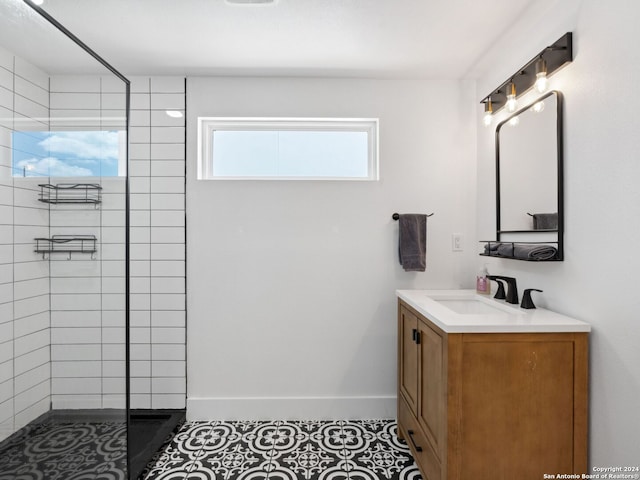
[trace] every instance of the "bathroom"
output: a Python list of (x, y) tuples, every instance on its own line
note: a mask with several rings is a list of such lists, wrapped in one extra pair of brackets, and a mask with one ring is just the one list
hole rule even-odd
[[(630, 251), (640, 241), (640, 199), (634, 181), (640, 174), (633, 82), (640, 70), (640, 54), (635, 47), (640, 8), (631, 1), (598, 2), (591, 0), (521, 2), (497, 22), (484, 27), (483, 48), (463, 64), (456, 63), (457, 53), (476, 43), (474, 38), (453, 39), (443, 30), (437, 44), (448, 46), (440, 56), (445, 73), (402, 70), (349, 72), (350, 63), (341, 57), (325, 68), (308, 63), (278, 69), (228, 63), (216, 72), (205, 68), (207, 61), (163, 69), (163, 52), (141, 51), (141, 57), (158, 57), (156, 69), (136, 70), (135, 48), (117, 51), (107, 33), (108, 9), (126, 8), (118, 1), (101, 6), (49, 0), (41, 6), (131, 81), (130, 147), (130, 271), (131, 405), (143, 408), (186, 408), (187, 421), (203, 421), (264, 418), (288, 420), (394, 418), (396, 397), (396, 289), (473, 289), (477, 271), (486, 263), (490, 272), (517, 277), (519, 288), (540, 288), (537, 305), (591, 324), (589, 372), (589, 467), (636, 466), (640, 453), (635, 437), (640, 426), (635, 404), (640, 390), (640, 358), (635, 321), (640, 304), (632, 275), (640, 269), (640, 261)], [(495, 129), (482, 126), (482, 98), (564, 32), (574, 32), (574, 60), (551, 77), (551, 88), (564, 93), (564, 262), (522, 262), (478, 256), (478, 240), (495, 237)], [(380, 159), (378, 182), (213, 182), (197, 180), (197, 117), (281, 117), (378, 118)], [(397, 261), (397, 224), (390, 216), (395, 212), (433, 213), (427, 228), (427, 270), (423, 273), (404, 272)], [(247, 8), (279, 8), (284, 1), (273, 6), (235, 6), (230, 15), (262, 15)], [(147, 9), (133, 8), (126, 22), (144, 22)], [(184, 111), (183, 120), (159, 117), (164, 110)], [(461, 250), (452, 251), (453, 234), (461, 238)], [(506, 8), (507, 2), (495, 1), (494, 8)]]

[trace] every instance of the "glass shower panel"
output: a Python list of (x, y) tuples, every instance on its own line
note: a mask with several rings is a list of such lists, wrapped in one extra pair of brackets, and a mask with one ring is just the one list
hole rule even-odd
[(0, 478), (89, 478), (100, 473), (115, 479), (127, 479), (127, 266), (127, 159), (128, 81), (118, 76), (21, 0), (0, 1)]

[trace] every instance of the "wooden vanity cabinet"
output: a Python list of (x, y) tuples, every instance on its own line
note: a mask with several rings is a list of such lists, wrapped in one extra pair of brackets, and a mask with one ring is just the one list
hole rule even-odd
[(425, 480), (457, 480), (498, 478), (502, 479), (539, 480), (546, 474), (587, 474), (587, 399), (588, 333), (578, 332), (538, 333), (446, 333), (403, 301), (399, 299), (398, 316), (398, 435), (406, 440)]

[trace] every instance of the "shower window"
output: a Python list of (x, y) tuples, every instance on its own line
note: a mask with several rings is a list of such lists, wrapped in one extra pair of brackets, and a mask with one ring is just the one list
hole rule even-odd
[(12, 131), (12, 161), (14, 177), (38, 176), (75, 177), (97, 176), (106, 177), (126, 175), (126, 131), (118, 130), (82, 130), (78, 131)]

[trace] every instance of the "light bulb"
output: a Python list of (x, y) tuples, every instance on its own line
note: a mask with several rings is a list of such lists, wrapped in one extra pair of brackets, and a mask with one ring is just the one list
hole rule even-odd
[(536, 73), (535, 89), (540, 93), (544, 93), (548, 88), (547, 67), (546, 61), (541, 57), (536, 63), (535, 67)]
[(485, 107), (483, 120), (483, 124), (488, 127), (491, 124), (492, 120), (492, 115), (493, 111), (491, 99), (489, 97), (485, 103)]
[(535, 103), (532, 108), (535, 113), (539, 113), (543, 111), (545, 107), (545, 105), (544, 101), (539, 101)]
[(514, 127), (518, 125), (520, 123), (519, 116), (513, 116), (508, 122), (509, 125)]
[(536, 79), (535, 86), (536, 90), (540, 93), (544, 93), (547, 90), (548, 86), (548, 79), (546, 73), (547, 72), (541, 72), (536, 75)]
[(515, 84), (512, 82), (510, 82), (507, 88), (507, 92), (506, 99), (507, 97), (506, 106), (508, 112), (513, 112), (517, 109), (516, 90)]

